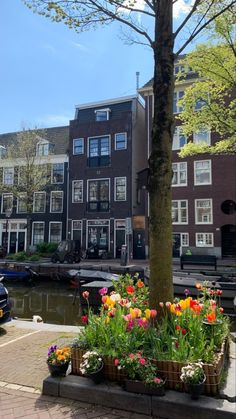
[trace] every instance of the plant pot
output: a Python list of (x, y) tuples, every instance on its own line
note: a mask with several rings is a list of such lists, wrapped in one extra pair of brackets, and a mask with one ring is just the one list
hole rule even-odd
[(97, 384), (101, 383), (104, 379), (104, 364), (103, 362), (99, 370), (96, 371), (85, 375), (86, 377), (91, 379), (95, 384)]
[(63, 364), (52, 364), (47, 362), (48, 368), (51, 375), (51, 376), (56, 377), (62, 376), (66, 376), (66, 374), (69, 364), (69, 362), (67, 362)]
[(203, 382), (196, 384), (187, 384), (188, 391), (191, 395), (191, 398), (194, 400), (198, 400), (201, 394), (203, 393), (205, 381), (206, 381), (206, 376), (203, 381)]
[(164, 396), (165, 394), (165, 382), (162, 386), (156, 387), (151, 387), (145, 384), (144, 382), (136, 380), (131, 380), (125, 379), (124, 382), (124, 388), (126, 391), (136, 393), (153, 395), (158, 396)]

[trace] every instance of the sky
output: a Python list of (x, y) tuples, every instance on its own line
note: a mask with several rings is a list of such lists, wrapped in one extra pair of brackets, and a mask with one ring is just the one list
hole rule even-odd
[[(117, 23), (105, 28), (101, 28), (80, 34), (60, 23), (54, 23), (50, 20), (36, 14), (26, 7), (22, 0), (0, 0), (0, 134), (18, 131), (23, 128), (44, 128), (67, 125), (74, 117), (76, 105), (136, 94), (136, 72), (140, 72), (139, 81), (139, 87), (143, 85), (153, 76), (153, 58), (151, 49), (141, 45), (128, 45), (121, 39), (120, 27)], [(184, 0), (178, 0), (178, 9), (175, 14), (182, 17), (185, 6)]]

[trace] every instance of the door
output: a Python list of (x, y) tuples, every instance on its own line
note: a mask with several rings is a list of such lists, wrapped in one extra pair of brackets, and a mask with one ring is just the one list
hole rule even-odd
[(138, 230), (134, 230), (133, 233), (133, 258), (136, 259), (145, 259), (145, 231), (140, 229)]
[(19, 232), (18, 235), (18, 252), (24, 251), (25, 249), (25, 232)]
[(172, 236), (172, 256), (175, 257), (180, 257), (181, 238), (181, 235), (178, 233), (174, 233)]
[(121, 256), (121, 247), (124, 243), (125, 245), (125, 231), (124, 229), (122, 230), (116, 230), (116, 258), (120, 258)]
[(236, 225), (225, 225), (221, 227), (221, 233), (222, 253), (222, 257), (230, 257), (235, 258), (236, 256)]
[(10, 236), (9, 251), (10, 255), (12, 253), (16, 253), (17, 239), (17, 233), (15, 232), (10, 232)]
[[(88, 249), (91, 248), (91, 253), (94, 253), (94, 257), (98, 256), (96, 253), (99, 249), (108, 251), (108, 226), (92, 226), (88, 228)], [(91, 258), (93, 255), (91, 254)]]

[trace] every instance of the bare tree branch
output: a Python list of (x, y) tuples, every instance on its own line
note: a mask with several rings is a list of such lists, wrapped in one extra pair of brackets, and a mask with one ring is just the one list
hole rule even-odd
[(188, 15), (186, 17), (182, 23), (178, 28), (173, 35), (174, 37), (175, 39), (179, 33), (187, 23), (192, 16), (194, 12), (195, 12), (197, 8), (200, 3), (201, 0), (195, 0), (195, 4), (194, 2), (192, 9)]

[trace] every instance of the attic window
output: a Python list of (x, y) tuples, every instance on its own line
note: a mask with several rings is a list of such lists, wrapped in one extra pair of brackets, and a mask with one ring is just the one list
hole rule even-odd
[(36, 155), (39, 156), (45, 156), (49, 155), (52, 151), (53, 147), (53, 144), (48, 142), (48, 141), (43, 140), (39, 142), (38, 143), (36, 147)]
[(109, 115), (110, 109), (108, 108), (104, 109), (95, 110), (95, 115), (96, 121), (105, 121), (109, 120)]
[(0, 145), (0, 159), (5, 157), (6, 155), (6, 148), (5, 147)]

